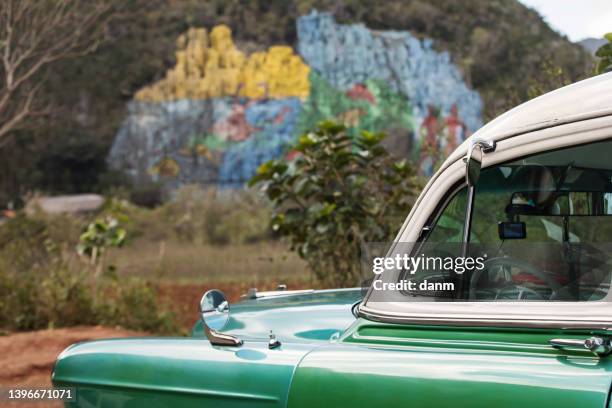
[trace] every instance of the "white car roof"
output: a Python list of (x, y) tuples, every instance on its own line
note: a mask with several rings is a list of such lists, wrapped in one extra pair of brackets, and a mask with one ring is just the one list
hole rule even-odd
[(441, 167), (443, 168), (462, 157), (466, 154), (469, 140), (474, 137), (497, 141), (529, 132), (562, 124), (580, 121), (596, 117), (612, 115), (612, 73), (606, 73), (563, 87), (528, 101), (510, 110), (491, 121), (477, 131), (453, 152)]
[[(580, 142), (576, 137), (591, 141), (610, 139), (612, 124), (612, 73), (607, 73), (560, 89), (534, 99), (511, 110), (492, 121), (472, 136), (494, 141), (517, 137), (516, 147), (512, 141), (499, 143), (505, 147), (492, 152), (484, 167), (532, 154), (531, 142), (538, 142), (538, 163), (555, 163), (559, 158), (559, 153), (547, 157), (543, 154), (551, 147), (567, 146), (569, 137), (573, 142)], [(359, 308), (359, 313), (369, 319), (394, 322), (404, 324), (487, 326), (501, 327), (506, 326), (526, 327), (608, 329), (612, 326), (612, 291), (604, 301), (590, 302), (516, 302), (510, 307), (499, 302), (417, 302), (407, 301), (398, 296), (391, 299), (372, 296), (375, 292), (372, 286)], [(468, 139), (452, 153), (442, 166), (432, 177), (417, 200), (396, 238), (396, 242), (411, 243), (416, 241), (441, 201), (453, 191), (464, 175), (465, 168), (461, 160), (467, 152)], [(589, 161), (595, 160), (598, 167), (609, 168), (608, 152), (585, 142), (584, 149), (591, 149)], [(385, 277), (386, 282), (396, 282), (400, 275), (391, 274)], [(556, 125), (570, 124), (571, 132), (564, 132), (564, 128)], [(552, 131), (537, 131), (548, 128)]]

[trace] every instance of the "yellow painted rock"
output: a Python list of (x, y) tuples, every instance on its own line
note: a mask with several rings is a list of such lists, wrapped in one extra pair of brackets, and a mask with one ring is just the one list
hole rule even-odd
[(192, 28), (177, 38), (176, 65), (166, 73), (165, 78), (138, 91), (135, 96), (136, 100), (156, 102), (184, 99), (202, 99), (229, 96), (242, 96), (250, 98), (278, 98), (295, 97), (306, 98), (310, 91), (309, 75), (310, 69), (290, 46), (274, 46), (265, 52), (256, 52), (248, 56), (234, 46), (230, 28), (224, 25), (213, 27), (209, 35), (205, 28)]

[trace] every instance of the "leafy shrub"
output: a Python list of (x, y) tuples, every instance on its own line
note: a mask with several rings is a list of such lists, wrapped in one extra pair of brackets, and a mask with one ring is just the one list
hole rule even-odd
[[(248, 191), (233, 192), (204, 189), (198, 186), (186, 186), (179, 190), (174, 199), (154, 208), (140, 207), (129, 202), (124, 191), (116, 191), (124, 197), (110, 197), (98, 213), (85, 216), (46, 215), (42, 213), (26, 214), (22, 213), (0, 226), (0, 328), (12, 330), (27, 330), (83, 324), (104, 324), (159, 333), (178, 333), (177, 326), (166, 305), (158, 303), (157, 286), (142, 280), (127, 278), (124, 270), (118, 270), (108, 263), (127, 264), (116, 260), (124, 256), (123, 249), (107, 249), (121, 244), (128, 246), (137, 241), (160, 242), (160, 248), (165, 248), (165, 240), (207, 245), (243, 244), (269, 239), (271, 235), (268, 226), (270, 209), (260, 196)], [(78, 258), (76, 249), (79, 245), (83, 256)]]
[(209, 203), (204, 214), (204, 221), (205, 241), (215, 245), (233, 244), (237, 245), (254, 242), (270, 238), (268, 227), (269, 210), (255, 194), (246, 192), (223, 197)]
[(48, 264), (45, 269), (48, 273), (35, 269), (19, 273), (4, 270), (0, 271), (0, 278), (2, 285), (0, 292), (0, 327), (15, 330), (32, 330), (49, 327), (69, 326), (96, 323), (96, 314), (92, 294), (92, 288), (84, 273), (76, 273), (67, 269), (67, 264), (59, 261)]
[(48, 254), (44, 244), (50, 237), (50, 232), (48, 226), (43, 220), (27, 217), (22, 213), (18, 213), (17, 217), (7, 222), (0, 227), (0, 268), (12, 265), (17, 269), (22, 270), (27, 268), (32, 264), (36, 264)]
[(604, 39), (609, 41), (597, 49), (595, 56), (599, 58), (595, 69), (595, 74), (601, 74), (607, 72), (612, 72), (612, 32), (611, 32), (604, 35)]
[(104, 325), (116, 325), (142, 331), (169, 334), (178, 332), (172, 313), (160, 308), (158, 301), (157, 288), (153, 285), (137, 278), (130, 279), (126, 281), (114, 278), (107, 281), (107, 285), (104, 290), (111, 293), (111, 300), (99, 305), (99, 322)]
[[(95, 278), (90, 266), (76, 256), (74, 241), (58, 242), (53, 237), (60, 236), (61, 224), (41, 216), (27, 217), (22, 214), (0, 226), (0, 328), (11, 330), (33, 330), (51, 327), (97, 324), (104, 324), (159, 333), (177, 333), (178, 329), (172, 316), (158, 300), (156, 287), (135, 279), (119, 279), (111, 273)], [(69, 220), (67, 216), (63, 223), (65, 231), (72, 231), (79, 224), (87, 223), (82, 219)]]
[(381, 144), (385, 134), (364, 132), (353, 138), (348, 135), (346, 127), (332, 122), (323, 122), (316, 130), (300, 137), (295, 149), (300, 155), (292, 162), (288, 163), (284, 160), (274, 160), (263, 164), (250, 182), (251, 186), (259, 183), (273, 204), (272, 228), (281, 235), (289, 238), (293, 248), (309, 265), (321, 281), (339, 286), (358, 283), (360, 265), (360, 251), (363, 244), (370, 242), (380, 242), (392, 240), (401, 225), (401, 221), (410, 209), (418, 188), (418, 183), (411, 166), (405, 161), (395, 162)]
[(129, 217), (131, 224), (125, 227), (129, 236), (148, 241), (158, 241), (174, 239), (195, 244), (234, 245), (254, 242), (271, 238), (268, 228), (269, 206), (259, 196), (250, 191), (218, 191), (214, 189), (204, 189), (192, 184), (179, 189), (172, 200), (154, 209), (136, 207), (128, 204), (124, 211)]
[(96, 278), (99, 277), (105, 265), (105, 260), (106, 250), (113, 247), (120, 247), (124, 244), (126, 236), (126, 230), (119, 225), (118, 219), (111, 216), (108, 216), (103, 218), (99, 218), (89, 224), (79, 238), (79, 244), (77, 248), (79, 255), (88, 257), (91, 264), (96, 267), (95, 274)]
[(51, 269), (48, 276), (44, 277), (37, 288), (28, 288), (28, 292), (24, 292), (24, 296), (33, 291), (37, 294), (35, 298), (31, 299), (32, 307), (36, 312), (37, 319), (32, 322), (32, 328), (81, 325), (97, 323), (97, 314), (92, 287), (88, 282), (88, 276), (83, 272), (70, 271), (68, 265), (63, 264)]
[(161, 334), (174, 334), (178, 332), (174, 317), (158, 299), (156, 286), (134, 278), (118, 280), (105, 278), (98, 283), (93, 282), (88, 274), (59, 267), (50, 271), (49, 275), (40, 280), (35, 280), (30, 274), (23, 276), (0, 273), (0, 327), (11, 330), (34, 330), (52, 327), (63, 327), (98, 324), (121, 327)]

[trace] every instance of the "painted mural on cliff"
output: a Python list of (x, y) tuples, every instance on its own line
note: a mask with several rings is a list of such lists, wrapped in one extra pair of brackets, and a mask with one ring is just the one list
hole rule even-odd
[(260, 164), (271, 159), (290, 155), (289, 149), (294, 139), (321, 120), (333, 118), (346, 124), (352, 133), (364, 129), (389, 133), (385, 143), (395, 155), (412, 159), (423, 174), (429, 175), (456, 146), (481, 125), (481, 100), (478, 94), (467, 87), (448, 54), (434, 50), (430, 41), (417, 39), (408, 32), (373, 31), (360, 24), (342, 25), (335, 22), (332, 15), (315, 11), (297, 20), (298, 47), (277, 46), (247, 55), (234, 44), (229, 27), (221, 25), (208, 32), (204, 28), (191, 29), (177, 40), (176, 66), (169, 70), (163, 79), (140, 90), (128, 105), (128, 115), (118, 132), (109, 156), (110, 167), (125, 171), (135, 182), (160, 181), (168, 191), (190, 183), (214, 184), (227, 187), (240, 187), (253, 175)]

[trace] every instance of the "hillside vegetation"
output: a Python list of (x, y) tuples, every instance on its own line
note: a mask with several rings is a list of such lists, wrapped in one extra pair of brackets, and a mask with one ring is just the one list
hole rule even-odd
[(238, 0), (128, 0), (128, 11), (117, 18), (108, 33), (108, 39), (94, 54), (64, 62), (44, 72), (44, 91), (55, 108), (53, 116), (32, 122), (15, 137), (13, 142), (0, 151), (0, 206), (30, 190), (62, 192), (102, 191), (123, 182), (123, 177), (106, 171), (105, 159), (118, 127), (125, 114), (125, 105), (138, 89), (164, 77), (168, 68), (175, 66), (174, 53), (176, 38), (190, 27), (210, 27), (222, 23), (232, 28), (237, 43), (247, 52), (262, 50), (277, 44), (295, 45), (296, 37), (295, 19), (314, 8), (332, 12), (340, 23), (361, 22), (373, 29), (409, 30), (417, 36), (432, 38), (436, 49), (449, 51), (470, 85), (480, 92), (485, 104), (485, 121), (533, 95), (529, 90), (535, 83), (548, 81), (549, 73), (545, 66), (555, 67), (561, 80), (549, 85), (578, 80), (592, 70), (593, 59), (584, 49), (551, 30), (537, 13), (515, 0), (435, 0), (391, 0), (382, 2), (371, 0), (255, 0), (246, 2)]

